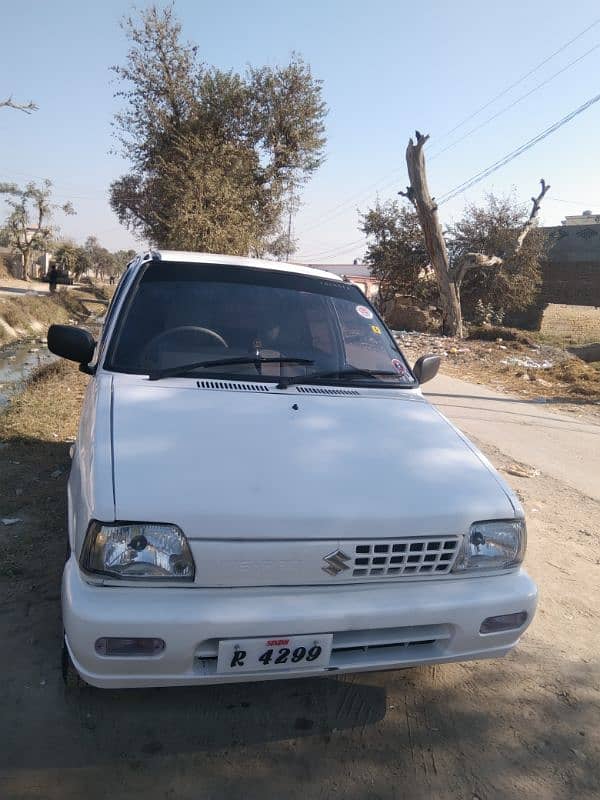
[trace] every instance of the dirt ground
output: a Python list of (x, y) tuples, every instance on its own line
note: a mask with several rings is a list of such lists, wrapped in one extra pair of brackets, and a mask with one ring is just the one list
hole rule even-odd
[[(461, 340), (424, 333), (410, 332), (398, 332), (396, 336), (399, 345), (411, 364), (420, 356), (428, 353), (439, 355), (442, 360), (442, 371), (449, 375), (553, 406), (562, 411), (584, 411), (589, 415), (600, 416), (600, 363), (588, 364), (558, 346), (532, 340), (527, 332), (496, 329), (491, 339), (468, 338)], [(511, 336), (519, 337), (517, 341), (511, 340)]]
[[(463, 800), (598, 798), (600, 783), (600, 592), (600, 505), (543, 474), (528, 479), (506, 475), (522, 497), (528, 516), (530, 541), (525, 565), (541, 587), (539, 612), (517, 649), (506, 659), (352, 676), (215, 687), (66, 693), (60, 677), (60, 579), (65, 549), (64, 519), (69, 444), (75, 433), (77, 411), (86, 379), (72, 367), (61, 364), (30, 385), (0, 422), (0, 517), (20, 520), (8, 526), (0, 524), (0, 641), (4, 643), (0, 672), (0, 796), (4, 800), (88, 800), (154, 798), (185, 800), (252, 800), (256, 798), (346, 798), (350, 800), (385, 798), (459, 798)], [(501, 469), (509, 465), (502, 453), (487, 448), (488, 457)]]

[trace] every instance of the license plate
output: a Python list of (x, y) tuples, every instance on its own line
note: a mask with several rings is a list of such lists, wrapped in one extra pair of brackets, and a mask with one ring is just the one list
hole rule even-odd
[(323, 669), (329, 665), (332, 643), (332, 634), (318, 634), (320, 635), (282, 636), (263, 638), (237, 639), (223, 640), (219, 641), (217, 668), (218, 673), (273, 672), (280, 672), (302, 669)]

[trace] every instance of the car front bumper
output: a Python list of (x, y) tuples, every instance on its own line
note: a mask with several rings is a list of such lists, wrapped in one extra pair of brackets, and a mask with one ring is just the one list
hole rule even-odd
[[(73, 555), (65, 566), (62, 594), (63, 617), (66, 643), (75, 667), (87, 684), (103, 688), (170, 686), (236, 682), (403, 668), (419, 665), (504, 656), (514, 646), (536, 612), (537, 588), (524, 570), (494, 576), (426, 581), (388, 582), (327, 587), (297, 587), (249, 589), (219, 589), (97, 586), (86, 582)], [(330, 668), (316, 671), (308, 667), (282, 672), (223, 674), (216, 673), (218, 641), (224, 639), (312, 634), (334, 633)], [(156, 637), (165, 640), (165, 649), (159, 656), (111, 657), (96, 654), (95, 640), (106, 637)], [(483, 635), (478, 630), (486, 617), (527, 611), (527, 621), (520, 629)]]

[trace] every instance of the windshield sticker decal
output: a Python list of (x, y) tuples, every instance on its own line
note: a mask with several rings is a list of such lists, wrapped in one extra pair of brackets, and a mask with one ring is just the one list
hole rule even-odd
[(402, 362), (398, 359), (392, 359), (391, 363), (395, 370), (399, 375), (405, 375), (406, 373), (406, 369)]
[(381, 335), (381, 329), (379, 326), (375, 325), (371, 325), (371, 328), (372, 332), (378, 335)]
[(373, 319), (373, 312), (367, 307), (363, 305), (357, 305), (356, 308), (357, 313), (362, 317), (369, 320)]

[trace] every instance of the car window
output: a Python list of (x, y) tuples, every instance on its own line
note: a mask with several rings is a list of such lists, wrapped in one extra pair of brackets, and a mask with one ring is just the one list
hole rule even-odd
[(131, 282), (133, 270), (129, 266), (123, 273), (109, 304), (104, 318), (96, 350), (95, 359), (93, 363), (98, 363), (102, 360), (103, 354), (106, 348), (108, 335), (117, 310), (124, 295)]
[(341, 328), (342, 340), (344, 345), (346, 362), (358, 368), (376, 370), (386, 370), (393, 369), (402, 375), (408, 375), (404, 362), (400, 360), (397, 348), (387, 333), (382, 323), (376, 316), (370, 307), (364, 303), (356, 305), (346, 302), (340, 302), (335, 300), (335, 307)]
[[(113, 370), (145, 374), (201, 361), (248, 358), (248, 363), (213, 366), (210, 372), (222, 375), (268, 380), (283, 376), (310, 376), (317, 373), (340, 372), (353, 368), (390, 372), (392, 384), (414, 382), (395, 343), (376, 314), (356, 287), (342, 282), (262, 269), (198, 264), (171, 264), (156, 262), (147, 266), (116, 326), (109, 350), (106, 367)], [(256, 357), (280, 359), (282, 363), (256, 364)], [(378, 382), (391, 379), (387, 377), (373, 377)], [(311, 363), (294, 363), (294, 359), (306, 360)]]

